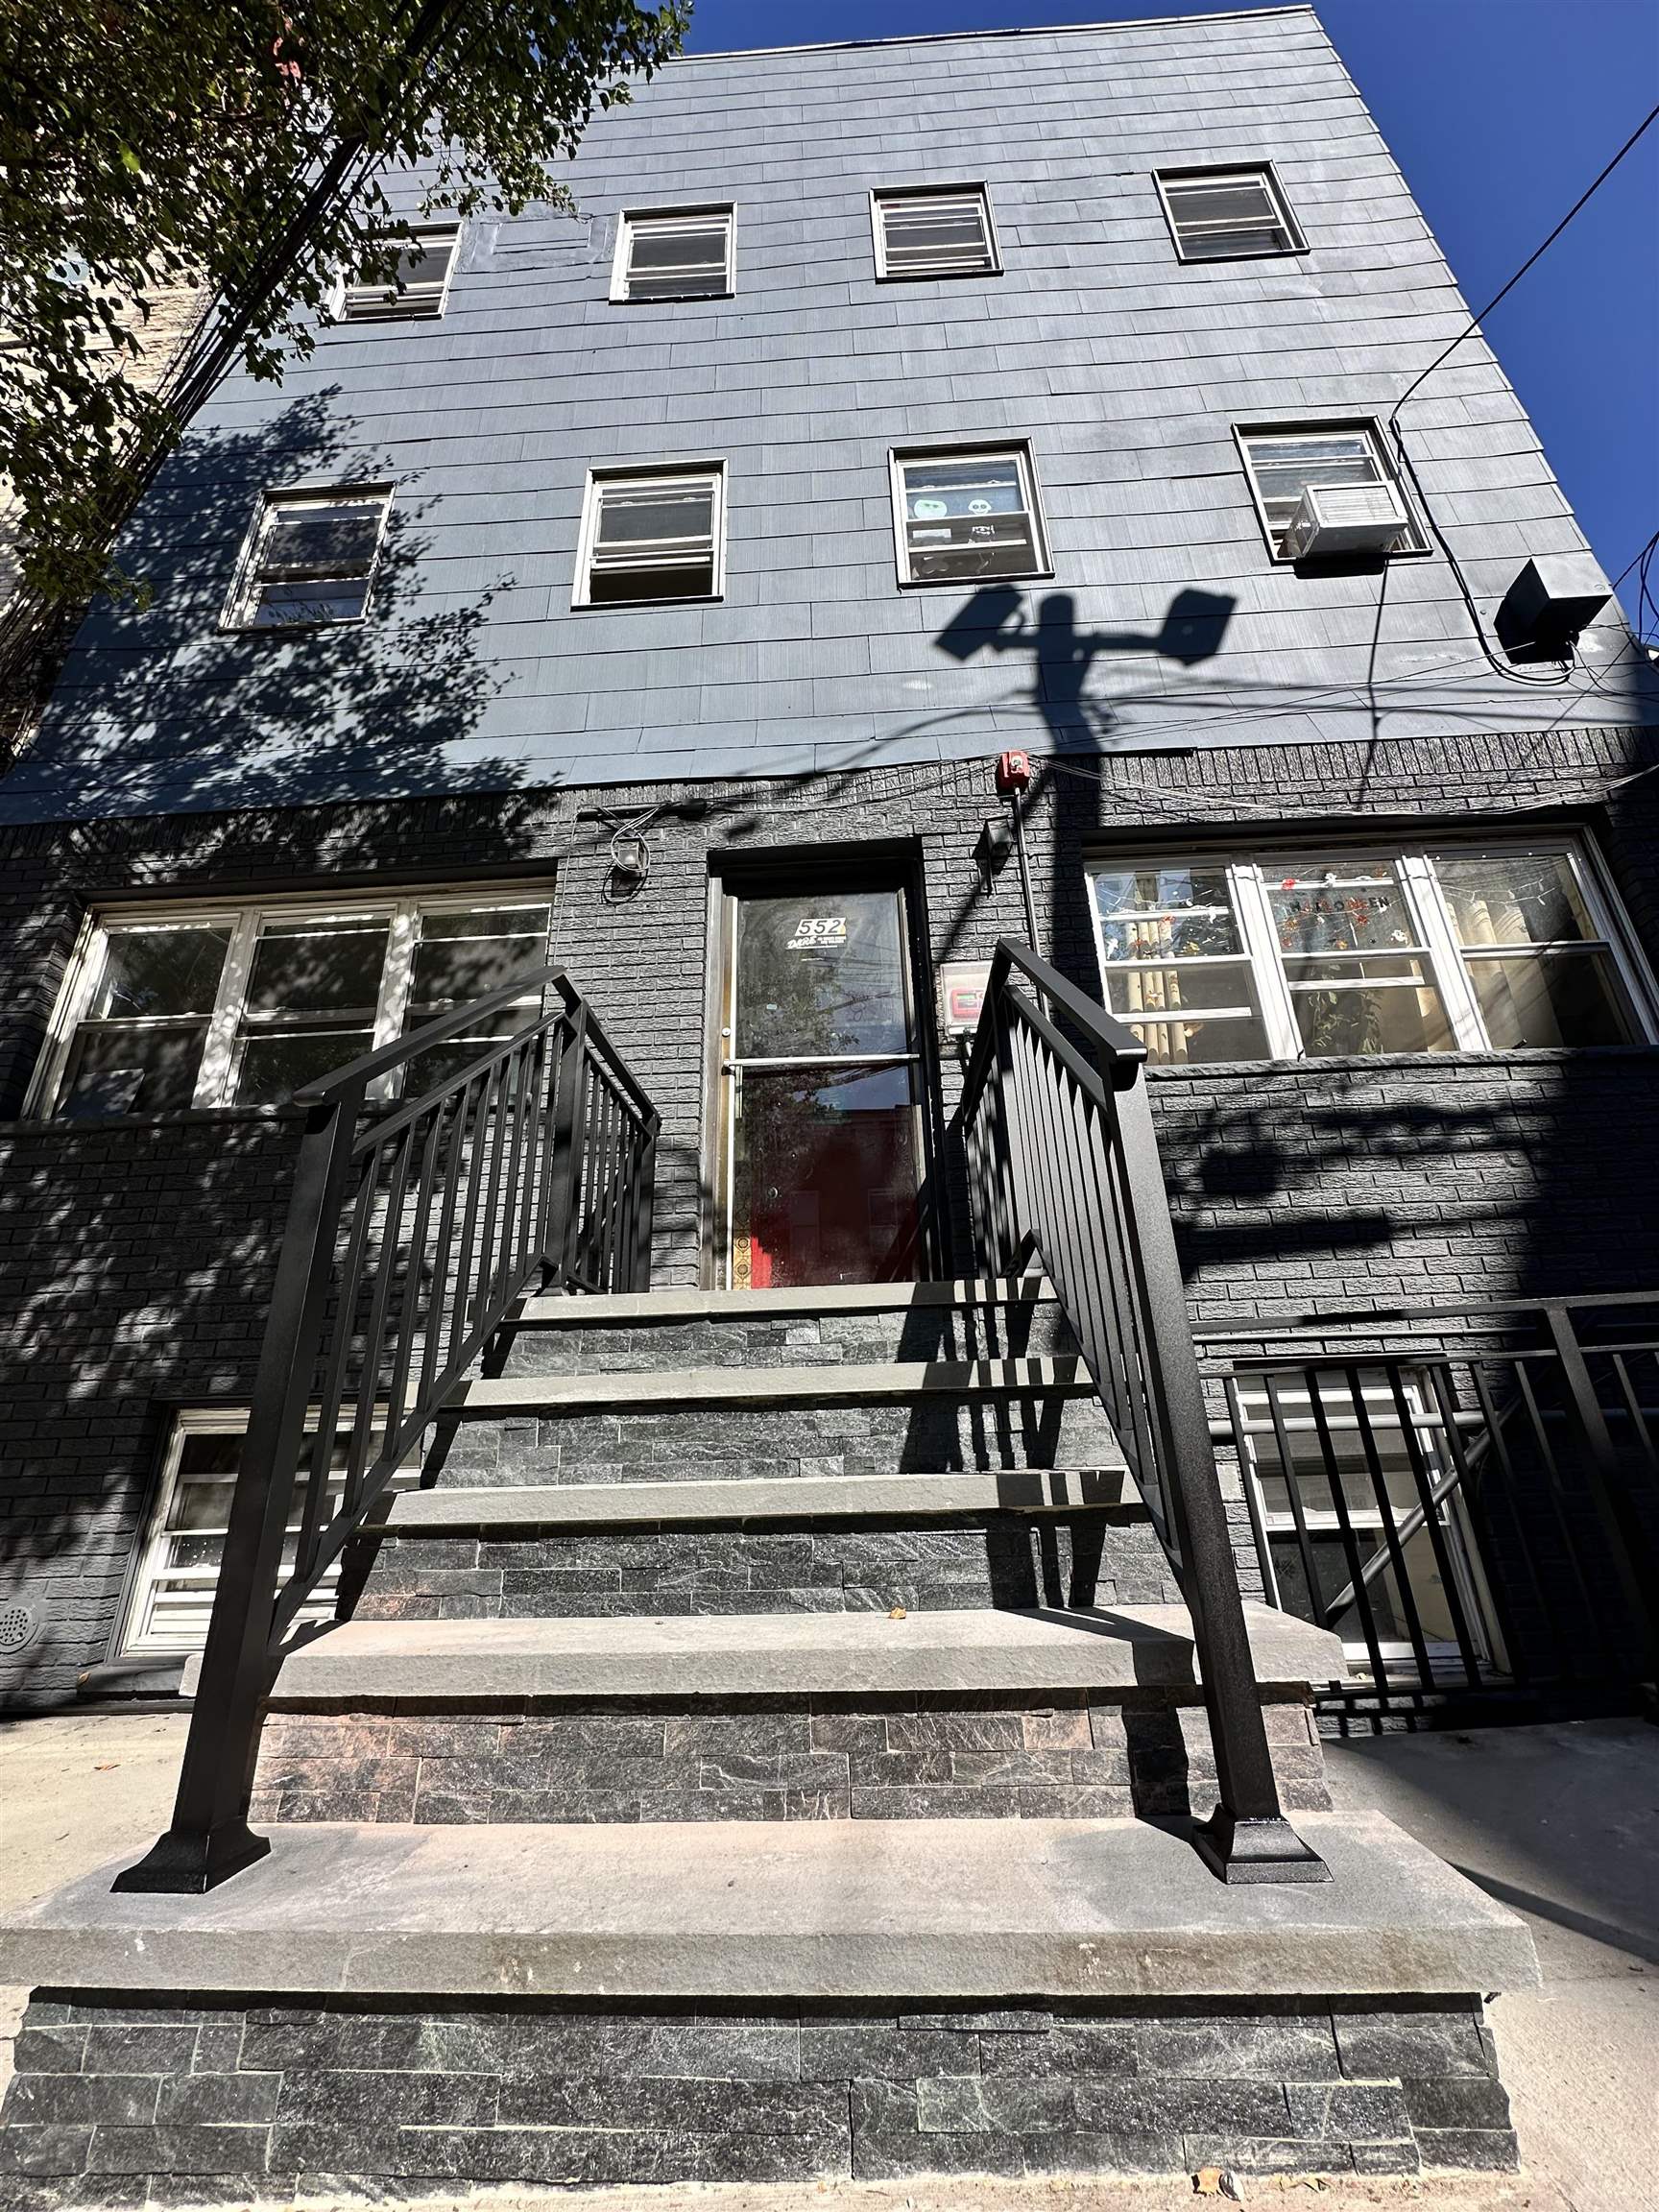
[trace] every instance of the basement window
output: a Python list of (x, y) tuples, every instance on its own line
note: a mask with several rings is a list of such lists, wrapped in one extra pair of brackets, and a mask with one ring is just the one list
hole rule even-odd
[[(117, 1659), (182, 1655), (203, 1648), (212, 1609), (248, 1416), (246, 1410), (215, 1408), (180, 1410), (168, 1436), (158, 1486), (134, 1568), (112, 1653)], [(324, 1572), (317, 1590), (296, 1616), (297, 1626), (334, 1620), (341, 1562), (337, 1557)], [(282, 1555), (282, 1570), (292, 1569), (305, 1493), (301, 1485), (293, 1499)], [(345, 1450), (336, 1452), (330, 1481), (329, 1506), (336, 1505), (345, 1479)], [(393, 1488), (416, 1488), (419, 1480), (419, 1455), (393, 1477)], [(304, 1468), (316, 1442), (314, 1426), (305, 1436), (300, 1464)]]
[(1090, 873), (1106, 1007), (1142, 1036), (1155, 1065), (1595, 1046), (1651, 1041), (1654, 992), (1587, 845), (1563, 841), (1388, 850), (1360, 847), (1099, 862)]
[(891, 462), (899, 575), (902, 584), (969, 582), (998, 576), (1033, 577), (1048, 574), (1048, 559), (1029, 451), (1022, 445), (998, 448), (960, 448), (920, 453), (893, 452)]
[(1395, 554), (1421, 554), (1429, 549), (1411, 502), (1386, 456), (1377, 425), (1369, 421), (1343, 423), (1238, 428), (1236, 434), (1259, 518), (1275, 561), (1290, 561), (1285, 539), (1305, 493), (1311, 488), (1338, 492), (1379, 485), (1391, 490), (1406, 519), (1389, 549)]
[(734, 289), (734, 210), (728, 205), (677, 211), (624, 213), (620, 220), (611, 297), (616, 302), (644, 302), (731, 296)]
[(381, 322), (436, 319), (443, 314), (456, 259), (461, 229), (454, 225), (420, 227), (397, 236), (398, 252), (392, 284), (353, 281), (343, 284), (337, 311), (344, 322)]
[(1237, 169), (1197, 169), (1156, 172), (1155, 180), (1179, 257), (1185, 261), (1256, 257), (1306, 252), (1307, 248), (1272, 166), (1263, 164)]
[[(509, 891), (322, 902), (292, 901), (261, 907), (171, 906), (108, 910), (95, 918), (65, 983), (28, 1112), (70, 1120), (284, 1103), (292, 1094), (446, 1012), (546, 963), (551, 916), (550, 892), (540, 885)], [(419, 1095), (447, 1072), (523, 1024), (541, 1003), (534, 989), (387, 1080), (385, 1094)]]
[(724, 468), (717, 464), (693, 469), (658, 470), (647, 473), (593, 472), (589, 479), (583, 518), (573, 605), (584, 606), (719, 598), (723, 589)]
[(250, 630), (319, 626), (361, 620), (367, 612), (392, 499), (390, 486), (267, 493), (252, 529), (223, 620), (226, 628)]
[(882, 279), (998, 273), (999, 263), (988, 199), (983, 184), (875, 191), (871, 198), (877, 274)]

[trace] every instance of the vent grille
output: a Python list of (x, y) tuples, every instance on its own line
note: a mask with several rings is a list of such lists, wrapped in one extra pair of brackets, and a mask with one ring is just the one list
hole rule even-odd
[(22, 1650), (34, 1641), (39, 1626), (38, 1617), (32, 1606), (17, 1597), (0, 1598), (0, 1654), (11, 1654)]

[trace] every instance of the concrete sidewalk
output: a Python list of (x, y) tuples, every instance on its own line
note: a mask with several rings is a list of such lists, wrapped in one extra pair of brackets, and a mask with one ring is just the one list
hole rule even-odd
[(1527, 1917), (1545, 1975), (1542, 1988), (1502, 1995), (1491, 2009), (1528, 2175), (1549, 2178), (1576, 2212), (1623, 2212), (1651, 2202), (1659, 2168), (1659, 1728), (1640, 1722), (1611, 1721), (1393, 1737), (1326, 1746), (1334, 1799), (1342, 1809), (1381, 1809), (1494, 1897)]
[[(1329, 2212), (1425, 2203), (1449, 2212), (1626, 2212), (1648, 2201), (1659, 2164), (1659, 1729), (1621, 1721), (1394, 1739), (1329, 1746), (1334, 1795), (1344, 1810), (1381, 1809), (1530, 1923), (1545, 1970), (1543, 1988), (1499, 1998), (1493, 2011), (1527, 2170), (1515, 2179), (1319, 2185), (1314, 2193)], [(135, 1855), (166, 1822), (184, 1731), (182, 1715), (47, 1718), (0, 1725), (0, 1806), (4, 1806), (0, 1911), (26, 1903), (130, 1847)], [(967, 2182), (831, 2185), (803, 2189), (636, 2189), (539, 2199), (566, 2212), (670, 2212), (682, 2205), (716, 2212), (790, 2212), (842, 2202), (873, 2212), (1029, 2212), (1063, 2204), (1076, 2212), (1165, 2212), (1192, 2201), (1191, 2183)], [(1310, 2186), (1279, 2179), (1246, 2184), (1252, 2202), (1306, 2201)], [(23, 1992), (0, 1992), (0, 2076)], [(501, 2201), (539, 2201), (509, 2191)]]

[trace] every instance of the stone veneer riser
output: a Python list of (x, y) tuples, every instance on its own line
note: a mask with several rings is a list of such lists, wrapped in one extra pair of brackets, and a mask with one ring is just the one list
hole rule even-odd
[(741, 1613), (1109, 1606), (1180, 1601), (1172, 1572), (1149, 1522), (1139, 1513), (1073, 1515), (996, 1514), (916, 1527), (859, 1523), (765, 1527), (748, 1524), (695, 1528), (599, 1530), (506, 1537), (462, 1534), (390, 1536), (364, 1543), (347, 1561), (347, 1584), (361, 1587), (351, 1616), (361, 1621)]
[(830, 1311), (772, 1317), (733, 1309), (695, 1318), (527, 1324), (514, 1333), (504, 1373), (550, 1375), (726, 1366), (826, 1365), (1075, 1354), (1077, 1342), (1056, 1299), (1045, 1298), (984, 1306), (930, 1304), (875, 1311)]
[[(273, 1710), (265, 1729), (252, 1801), (254, 1821), (510, 1822), (1013, 1818), (1205, 1817), (1214, 1807), (1214, 1767), (1203, 1707), (1156, 1692), (728, 1698), (717, 1712), (686, 1699), (582, 1700), (507, 1709)], [(1263, 1713), (1283, 1797), (1290, 1810), (1328, 1810), (1321, 1743), (1305, 1703), (1267, 1703)]]
[(320, 1998), (271, 2006), (182, 1994), (166, 2004), (87, 1992), (63, 2001), (42, 1991), (28, 2008), (0, 2138), (0, 2191), (15, 2212), (330, 2194), (405, 2197), (469, 2185), (903, 2178), (910, 2176), (1187, 2173), (1214, 2164), (1247, 2173), (1414, 2174), (1432, 2168), (1512, 2170), (1518, 2153), (1479, 1999), (1056, 2004), (991, 2008), (824, 2003), (802, 2008), (495, 2003), (455, 2007)]
[(602, 1411), (573, 1407), (463, 1421), (440, 1452), (436, 1479), (440, 1486), (763, 1478), (795, 1475), (871, 1475), (975, 1468), (1060, 1467), (1084, 1472), (1121, 1466), (1121, 1455), (1105, 1414), (1092, 1396), (1001, 1392), (973, 1397), (934, 1396), (893, 1402), (762, 1406), (724, 1404), (659, 1406)]

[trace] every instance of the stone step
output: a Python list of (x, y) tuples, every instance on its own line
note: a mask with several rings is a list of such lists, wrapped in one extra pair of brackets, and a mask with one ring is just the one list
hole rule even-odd
[(902, 1474), (871, 1477), (563, 1484), (386, 1492), (370, 1527), (406, 1535), (571, 1532), (586, 1529), (884, 1519), (925, 1524), (936, 1518), (996, 1513), (1047, 1515), (1091, 1510), (1142, 1511), (1138, 1492), (1125, 1468), (1081, 1473), (1045, 1469)]
[(511, 1374), (574, 1374), (593, 1371), (740, 1366), (754, 1368), (1075, 1353), (1077, 1346), (1067, 1318), (1046, 1284), (1036, 1278), (1025, 1284), (971, 1282), (757, 1292), (665, 1292), (605, 1298), (553, 1297), (527, 1300), (513, 1322), (504, 1372)]
[[(274, 1705), (415, 1703), (450, 1707), (513, 1699), (674, 1698), (939, 1693), (1174, 1690), (1196, 1699), (1197, 1668), (1189, 1616), (1177, 1603), (1092, 1612), (994, 1611), (926, 1613), (897, 1619), (871, 1613), (622, 1619), (347, 1622), (288, 1652), (272, 1692)], [(1345, 1673), (1338, 1638), (1274, 1609), (1250, 1603), (1245, 1607), (1255, 1671), (1263, 1695), (1299, 1697)], [(183, 1687), (192, 1692), (200, 1656), (187, 1664)]]
[[(919, 1479), (890, 1478), (846, 1482), (616, 1484), (536, 1493), (579, 1498), (589, 1512), (569, 1522), (480, 1529), (493, 1492), (433, 1492), (426, 1496), (467, 1503), (466, 1521), (394, 1525), (357, 1543), (346, 1570), (351, 1618), (362, 1621), (815, 1612), (1098, 1606), (1178, 1600), (1179, 1587), (1148, 1518), (1137, 1507), (1007, 1512), (997, 1507), (908, 1510), (895, 1494), (919, 1487)], [(662, 1521), (637, 1514), (634, 1493), (655, 1501), (679, 1489), (696, 1494), (704, 1513)], [(757, 1490), (769, 1499), (793, 1488), (828, 1493), (809, 1518), (729, 1496)], [(958, 1478), (994, 1494), (998, 1477)], [(887, 1505), (848, 1496), (861, 1489), (886, 1496)]]
[(512, 1374), (469, 1382), (458, 1391), (429, 1469), (433, 1482), (445, 1488), (648, 1481), (858, 1477), (967, 1469), (1121, 1469), (1124, 1455), (1078, 1358), (1060, 1355), (989, 1359), (643, 1370), (542, 1376)]
[(283, 1829), (268, 1857), (202, 1897), (111, 1892), (118, 1861), (9, 1918), (0, 1935), (9, 1982), (57, 1990), (232, 1992), (634, 2000), (968, 2000), (1019, 2006), (1032, 1999), (1344, 1998), (1489, 1991), (1536, 1984), (1538, 1963), (1525, 1925), (1378, 1814), (1310, 1815), (1296, 1825), (1332, 1872), (1330, 1883), (1284, 1887), (1229, 1887), (1214, 1879), (1183, 1835), (1136, 1821), (710, 1824), (704, 1828), (317, 1826)]
[(704, 1318), (775, 1318), (816, 1314), (919, 1310), (932, 1308), (1033, 1305), (1053, 1301), (1053, 1287), (1042, 1275), (725, 1290), (676, 1288), (598, 1295), (553, 1295), (524, 1299), (518, 1313), (523, 1324), (559, 1328)]
[(463, 1419), (485, 1419), (530, 1412), (657, 1412), (700, 1406), (781, 1407), (900, 1402), (929, 1399), (1091, 1397), (1094, 1387), (1079, 1356), (927, 1360), (852, 1364), (606, 1371), (572, 1375), (517, 1375), (463, 1382), (445, 1408)]

